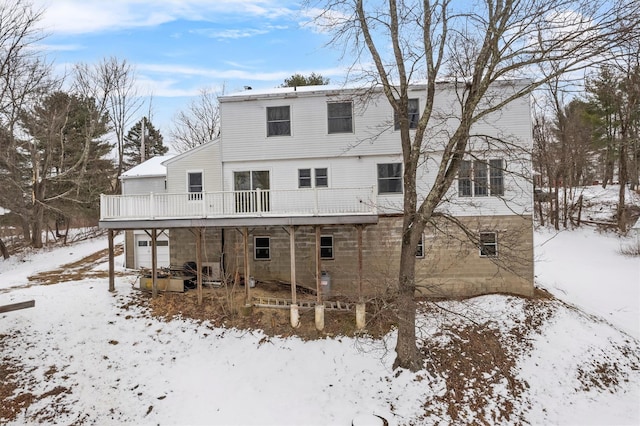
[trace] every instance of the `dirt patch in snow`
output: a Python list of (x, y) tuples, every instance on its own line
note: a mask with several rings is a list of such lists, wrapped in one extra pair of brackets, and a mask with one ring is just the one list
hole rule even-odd
[[(28, 277), (30, 285), (49, 285), (73, 281), (96, 278), (108, 278), (108, 270), (94, 270), (97, 266), (105, 263), (108, 259), (109, 250), (105, 249), (89, 255), (79, 260), (63, 265), (56, 269), (38, 273)], [(125, 247), (121, 244), (114, 247), (114, 256), (120, 256), (123, 252)], [(121, 272), (117, 275), (124, 275)]]

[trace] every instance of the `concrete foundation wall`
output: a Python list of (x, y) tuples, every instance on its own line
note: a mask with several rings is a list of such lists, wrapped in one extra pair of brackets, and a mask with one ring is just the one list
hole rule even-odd
[[(498, 233), (498, 256), (493, 258), (481, 257), (478, 248), (456, 227), (439, 224), (437, 231), (434, 227), (426, 228), (424, 237), (425, 257), (416, 259), (417, 295), (436, 297), (459, 297), (498, 292), (533, 295), (533, 231), (530, 217), (506, 216), (463, 218), (462, 222), (477, 233), (484, 231)], [(401, 217), (381, 217), (378, 224), (366, 226), (363, 232), (363, 280), (364, 294), (368, 296), (383, 295), (388, 292), (393, 292), (397, 284), (400, 252)], [(290, 281), (290, 258), (289, 235), (283, 227), (251, 228), (249, 235), (250, 274), (257, 280), (275, 280)], [(321, 235), (332, 235), (334, 240), (334, 259), (323, 259), (320, 268), (330, 274), (332, 296), (358, 297), (358, 251), (356, 226), (345, 226), (327, 226), (322, 228)], [(315, 239), (314, 227), (298, 227), (295, 232), (296, 242), (296, 270), (297, 284), (316, 288)], [(243, 274), (243, 250), (242, 235), (238, 230), (228, 229), (224, 231), (225, 237), (225, 265), (228, 273), (233, 274), (236, 269)], [(256, 236), (270, 238), (270, 260), (254, 260), (254, 240)], [(178, 255), (178, 250), (172, 250), (172, 264), (174, 255)]]

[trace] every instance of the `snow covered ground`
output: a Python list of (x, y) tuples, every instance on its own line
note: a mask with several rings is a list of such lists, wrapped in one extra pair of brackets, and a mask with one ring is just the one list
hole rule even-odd
[[(445, 379), (427, 372), (392, 372), (394, 332), (382, 340), (340, 337), (305, 342), (297, 338), (268, 337), (261, 332), (220, 328), (186, 319), (160, 320), (131, 300), (135, 300), (134, 275), (116, 276), (116, 294), (107, 292), (107, 278), (92, 278), (45, 286), (28, 286), (28, 276), (78, 259), (107, 247), (105, 237), (68, 246), (0, 261), (0, 305), (34, 299), (36, 307), (0, 315), (0, 339), (2, 362), (18, 362), (23, 368), (10, 377), (22, 381), (15, 393), (31, 393), (35, 400), (9, 424), (41, 423), (118, 424), (350, 425), (353, 419), (378, 414), (393, 424), (447, 424), (453, 422), (439, 398), (446, 393)], [(536, 283), (560, 299), (537, 304), (536, 324), (526, 324), (526, 311), (533, 306), (531, 300), (497, 295), (478, 297), (466, 302), (447, 302), (448, 310), (463, 310), (475, 321), (503, 331), (527, 325), (526, 341), (514, 344), (520, 351), (513, 369), (517, 381), (526, 384), (513, 400), (515, 418), (497, 419), (492, 423), (571, 424), (640, 424), (640, 260), (621, 255), (618, 248), (628, 240), (587, 228), (557, 233), (547, 230), (536, 231)], [(425, 340), (441, 338), (442, 323), (456, 318), (420, 316), (420, 332)], [(479, 410), (471, 405), (459, 407), (465, 413), (457, 423), (473, 423)], [(508, 399), (510, 383), (501, 383), (493, 392)], [(491, 400), (481, 410), (496, 412)], [(120, 255), (115, 263), (121, 272), (123, 260)], [(104, 261), (94, 269), (105, 271)]]

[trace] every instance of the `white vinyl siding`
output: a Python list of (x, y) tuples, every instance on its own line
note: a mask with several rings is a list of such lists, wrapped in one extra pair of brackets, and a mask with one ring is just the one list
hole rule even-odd
[(129, 195), (146, 194), (150, 192), (159, 193), (165, 192), (165, 185), (166, 177), (164, 176), (152, 177), (133, 177), (122, 179), (122, 195)]
[(222, 191), (222, 177), (220, 153), (220, 145), (216, 141), (199, 147), (178, 157), (174, 157), (167, 165), (167, 193), (184, 193), (188, 189), (187, 171), (204, 170), (203, 181), (203, 187), (206, 192), (217, 191)]

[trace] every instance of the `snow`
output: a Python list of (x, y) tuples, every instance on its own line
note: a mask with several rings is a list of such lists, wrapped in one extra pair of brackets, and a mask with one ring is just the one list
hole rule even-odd
[(162, 176), (166, 175), (166, 167), (162, 163), (174, 157), (174, 155), (166, 155), (162, 156), (155, 156), (136, 166), (122, 173), (120, 177), (122, 178), (143, 177), (158, 176)]
[[(392, 425), (423, 424), (424, 403), (443, 393), (444, 381), (425, 372), (392, 371), (396, 333), (391, 332), (383, 339), (336, 337), (312, 341), (267, 336), (261, 332), (215, 327), (208, 323), (179, 318), (167, 321), (152, 316), (136, 301), (135, 274), (123, 268), (123, 256), (116, 257), (116, 293), (108, 293), (107, 278), (90, 278), (47, 286), (29, 285), (28, 276), (59, 267), (107, 247), (106, 238), (102, 237), (62, 247), (27, 253), (0, 263), (0, 305), (35, 299), (35, 308), (0, 314), (0, 337), (3, 358), (23, 363), (24, 390), (40, 396), (60, 385), (70, 391), (38, 399), (10, 424), (19, 425), (27, 423), (154, 424), (289, 425), (376, 424), (379, 414)], [(611, 233), (598, 233), (589, 227), (568, 231), (536, 230), (536, 282), (561, 300), (547, 302), (548, 315), (540, 315), (541, 325), (528, 336), (530, 348), (523, 347), (514, 372), (529, 385), (513, 404), (525, 422), (533, 424), (640, 424), (639, 269), (638, 259), (620, 255), (619, 246), (630, 240)], [(488, 295), (461, 302), (445, 302), (451, 310), (463, 311), (479, 323), (487, 321), (504, 330), (522, 321), (528, 299), (502, 295)], [(586, 386), (580, 375), (591, 373), (592, 382), (602, 370), (618, 370), (619, 383), (609, 386)], [(449, 319), (420, 315), (419, 332), (423, 339), (433, 339), (440, 323)], [(438, 418), (441, 424), (452, 423), (448, 417)], [(93, 269), (106, 270), (104, 261)], [(495, 391), (506, 394), (507, 384)], [(475, 421), (472, 413), (465, 423)]]

